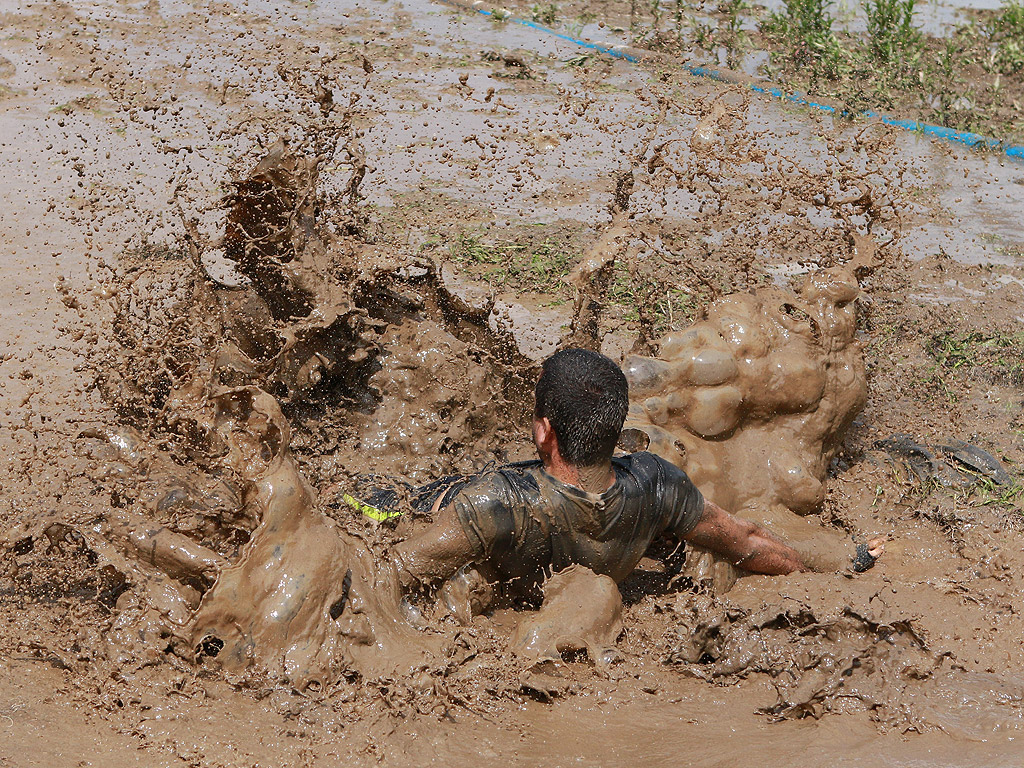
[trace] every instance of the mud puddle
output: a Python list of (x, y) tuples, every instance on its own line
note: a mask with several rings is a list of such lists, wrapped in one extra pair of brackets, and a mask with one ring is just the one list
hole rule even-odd
[[(291, 428), (273, 395), (292, 408), (304, 401), (321, 402), (316, 420), (299, 424), (331, 436), (333, 456), (326, 466), (317, 441), (306, 439), (304, 466), (342, 489), (361, 452), (409, 477), (424, 470), (423, 459), (445, 449), (464, 463), (467, 440), (481, 456), (496, 451), (487, 423), (454, 420), (440, 442), (444, 410), (488, 406), (514, 422), (524, 403), (502, 402), (487, 394), (487, 355), (504, 360), (505, 374), (529, 365), (474, 334), (475, 352), (457, 318), (444, 317), (430, 264), (415, 272), (395, 254), (368, 273), (366, 247), (350, 235), (330, 237), (314, 201), (318, 164), (278, 145), (234, 188), (221, 247), (249, 287), (220, 288), (198, 268), (181, 284), (192, 292), (179, 297), (198, 311), (179, 335), (174, 358), (153, 369), (136, 357), (106, 362), (120, 374), (103, 385), (110, 402), (148, 432), (163, 422), (170, 458), (224, 476), (241, 506), (207, 506), (205, 527), (188, 522), (193, 496), (171, 466), (122, 433), (99, 433), (119, 454), (101, 475), (125, 480), (112, 499), (131, 499), (122, 535), (110, 514), (88, 546), (129, 573), (136, 588), (119, 598), (113, 656), (121, 666), (158, 663), (160, 645), (245, 689), (281, 685), (318, 697), (325, 712), (351, 709), (353, 687), (369, 715), (377, 709), (376, 692), (386, 685), (403, 708), (429, 716), (440, 708), (493, 709), (506, 699), (538, 692), (546, 699), (645, 684), (637, 670), (658, 658), (633, 645), (623, 666), (604, 681), (585, 667), (551, 676), (547, 669), (531, 672), (506, 653), (510, 637), (485, 619), (468, 638), (450, 625), (434, 625), (440, 637), (421, 637), (407, 621), (388, 561), (376, 555), (391, 537), (339, 508), (326, 515), (289, 449)], [(721, 299), (708, 308), (705, 322), (653, 342), (663, 356), (626, 358), (637, 407), (629, 426), (648, 435), (650, 446), (695, 473), (709, 492), (796, 540), (834, 571), (850, 558), (853, 543), (796, 517), (821, 510), (828, 467), (865, 396), (853, 301), (859, 289), (852, 273), (839, 268), (810, 275), (799, 295), (775, 288)], [(824, 599), (825, 609), (773, 607), (774, 597), (752, 612), (681, 593), (670, 600), (640, 592), (637, 611), (625, 620), (616, 606), (593, 639), (573, 628), (525, 629), (510, 642), (527, 649), (526, 662), (577, 649), (606, 666), (621, 626), (659, 627), (662, 664), (680, 665), (696, 680), (773, 678), (777, 696), (754, 711), (782, 720), (852, 713), (868, 714), (881, 728), (954, 731), (956, 715), (909, 705), (918, 686), (934, 680), (939, 699), (972, 670), (939, 666), (953, 651), (935, 650), (897, 597), (894, 618), (880, 617), (874, 609), (829, 604), (853, 589), (820, 592), (816, 583), (808, 591)], [(716, 596), (729, 589), (737, 575), (690, 552), (682, 578)], [(731, 480), (734, 463), (757, 463), (744, 439), (759, 447), (780, 440), (766, 466), (780, 466), (773, 482), (751, 475), (755, 493)], [(146, 468), (151, 478), (177, 487), (184, 504), (148, 503), (133, 492), (132, 472)], [(121, 331), (171, 339), (156, 318), (122, 304)], [(991, 730), (1013, 732), (1013, 680), (989, 672), (978, 679), (1008, 690), (983, 694), (1010, 705)], [(620, 258), (628, 238), (612, 228), (580, 264)], [(875, 252), (854, 236), (850, 266), (877, 268)], [(765, 379), (758, 362), (787, 374), (769, 391), (737, 389)], [(469, 355), (471, 373), (445, 379), (444, 368)], [(599, 340), (578, 313), (570, 325), (593, 345)], [(562, 621), (570, 614), (555, 607), (567, 592), (551, 587), (552, 608)], [(145, 533), (144, 519), (159, 514), (167, 527)], [(202, 264), (201, 242), (191, 234), (192, 264)], [(209, 347), (194, 348), (185, 340), (193, 334), (210, 337)], [(803, 447), (805, 455), (779, 458), (788, 442)], [(439, 342), (461, 350), (455, 355), (437, 355)], [(153, 636), (143, 657), (134, 637)], [(170, 311), (166, 320), (176, 326), (188, 317)], [(129, 566), (100, 539), (126, 552)], [(871, 533), (859, 523), (847, 521), (854, 533)], [(212, 543), (196, 547), (195, 531)], [(782, 630), (770, 643), (763, 630)], [(809, 626), (809, 648), (799, 640)], [(422, 380), (426, 363), (434, 382)], [(851, 672), (868, 669), (865, 682)]]
[[(920, 220), (968, 242), (972, 231), (1007, 226), (980, 250), (1010, 247), (1019, 221), (1009, 198), (987, 197), (986, 217), (961, 224), (944, 217), (985, 173), (1005, 193), (1014, 169), (970, 159), (971, 178), (941, 153), (907, 161), (906, 143), (865, 134), (862, 144), (816, 143), (804, 117), (679, 80), (667, 96), (619, 66), (582, 74), (539, 56), (496, 61), (447, 39), (448, 17), (437, 15), (421, 30), (374, 5), (372, 20), (352, 11), (209, 9), (223, 33), (208, 43), (182, 42), (178, 30), (206, 28), (182, 6), (163, 16), (93, 7), (87, 32), (163, 49), (168, 55), (150, 69), (67, 41), (49, 48), (54, 64), (35, 63), (27, 40), (5, 39), (21, 94), (3, 102), (8, 115), (32, 116), (11, 142), (24, 156), (3, 159), (19, 213), (42, 227), (4, 226), (4, 242), (57, 267), (17, 295), (24, 335), (7, 341), (5, 407), (19, 424), (4, 501), (3, 659), (15, 669), (47, 668), (27, 676), (23, 704), (49, 712), (48, 695), (96, 709), (92, 723), (62, 718), (69, 753), (140, 745), (153, 760), (249, 765), (275, 759), (477, 762), (479, 755), (596, 764), (637, 753), (660, 765), (686, 749), (700, 765), (734, 761), (752, 748), (790, 759), (794, 745), (812, 762), (932, 764), (954, 749), (961, 764), (1003, 762), (1019, 716), (1012, 671), (1017, 666), (1019, 537), (989, 505), (912, 488), (863, 459), (872, 440), (896, 431), (987, 436), (1008, 459), (1020, 458), (1012, 389), (979, 368), (945, 368), (955, 404), (928, 379), (928, 336), (962, 320), (924, 315), (905, 295), (952, 279), (970, 288), (990, 278), (953, 259), (902, 260), (903, 235)], [(656, 560), (624, 591), (622, 659), (606, 675), (586, 661), (567, 662), (563, 691), (543, 705), (524, 692), (509, 648), (517, 616), (478, 617), (469, 627), (435, 616), (424, 649), (404, 638), (385, 564), (372, 558), (405, 530), (372, 525), (332, 500), (367, 465), (416, 480), (529, 455), (523, 424), (531, 359), (486, 323), (496, 292), (530, 310), (535, 282), (449, 264), (484, 300), (439, 279), (450, 250), (429, 238), (470, 229), (486, 247), (538, 222), (572, 221), (590, 236), (573, 251), (572, 266), (604, 230), (623, 169), (635, 171), (633, 236), (614, 254), (626, 277), (692, 296), (692, 314), (654, 313), (661, 296), (623, 297), (614, 279), (579, 297), (570, 285), (555, 310), (593, 343), (616, 337), (651, 361), (671, 358), (655, 329), (684, 331), (714, 299), (775, 282), (794, 309), (786, 322), (821, 323), (815, 309), (800, 303), (788, 276), (862, 259), (859, 341), (866, 343), (868, 402), (834, 456), (813, 470), (829, 490), (813, 514), (837, 533), (885, 532), (893, 538), (887, 559), (867, 575), (744, 580), (719, 602), (680, 589)], [(358, 94), (350, 125), (326, 123), (331, 143), (313, 206), (285, 204), (301, 223), (327, 214), (320, 247), (304, 223), (277, 271), (232, 267), (246, 279), (241, 289), (197, 278), (173, 199), (175, 188), (205, 262), (225, 229), (226, 212), (216, 205), (283, 134), (299, 144), (325, 128), (315, 73), (346, 25), (363, 41), (387, 31), (388, 44), (353, 52), (328, 71), (340, 117)], [(287, 547), (323, 556), (277, 563), (293, 580), (279, 589), (253, 577), (285, 538)], [(996, 283), (964, 301), (978, 320), (1013, 324)], [(271, 513), (270, 486), (314, 489), (308, 503)], [(856, 660), (858, 698), (830, 689), (828, 673)], [(368, 210), (352, 216), (348, 191), (362, 152), (374, 170), (356, 184)], [(80, 181), (115, 188), (63, 217)], [(459, 19), (458, 27), (488, 35), (486, 49), (515, 50), (493, 26)], [(94, 80), (56, 82), (77, 72), (93, 55), (107, 68)], [(260, 65), (269, 45), (296, 74), (285, 77)], [(183, 79), (166, 69), (194, 50), (195, 70)], [(734, 382), (701, 380), (690, 395), (719, 394)], [(42, 22), (27, 14), (12, 21), (30, 41)], [(286, 630), (266, 619), (274, 605), (296, 619)], [(886, 616), (866, 611), (874, 593), (885, 594)], [(892, 686), (912, 701), (901, 720)], [(97, 323), (102, 341), (98, 355), (85, 327)], [(242, 715), (257, 726), (244, 735), (231, 725)], [(882, 246), (873, 256), (858, 236), (868, 233)], [(88, 92), (101, 98), (49, 112)], [(68, 275), (63, 292), (49, 290), (58, 270)], [(251, 644), (258, 663), (233, 665)], [(151, 245), (122, 253), (126, 236)], [(273, 390), (272, 401), (247, 388), (253, 382)], [(102, 374), (107, 400), (88, 385)], [(60, 238), (61, 259), (42, 248)], [(599, 724), (608, 738), (582, 740)], [(914, 198), (931, 183), (938, 198)], [(145, 426), (135, 443), (125, 424)], [(274, 540), (274, 520), (292, 520)], [(653, 401), (644, 419), (664, 415)], [(302, 45), (281, 43), (283, 28)]]

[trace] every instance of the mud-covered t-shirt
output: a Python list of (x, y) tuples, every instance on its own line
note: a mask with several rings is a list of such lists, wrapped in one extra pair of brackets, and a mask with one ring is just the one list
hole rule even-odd
[(475, 551), (477, 563), (501, 582), (518, 582), (523, 588), (540, 581), (545, 572), (556, 572), (576, 563), (621, 582), (636, 566), (654, 539), (667, 532), (683, 537), (695, 527), (704, 511), (704, 498), (683, 471), (654, 454), (643, 452), (612, 459), (616, 479), (609, 489), (597, 495), (559, 481), (544, 470), (540, 460), (500, 468), (467, 484), (450, 501)]

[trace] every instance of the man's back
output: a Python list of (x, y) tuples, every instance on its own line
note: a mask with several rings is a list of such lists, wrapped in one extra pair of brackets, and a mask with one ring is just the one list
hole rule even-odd
[(642, 558), (652, 540), (666, 531), (684, 537), (700, 520), (705, 500), (683, 471), (651, 453), (635, 453), (611, 461), (616, 478), (609, 489), (600, 494), (590, 493), (562, 482), (545, 471), (540, 461), (505, 466), (464, 486), (450, 502), (475, 552), (476, 562), (489, 579), (510, 585), (516, 593), (540, 581), (545, 574), (578, 564), (621, 582)]

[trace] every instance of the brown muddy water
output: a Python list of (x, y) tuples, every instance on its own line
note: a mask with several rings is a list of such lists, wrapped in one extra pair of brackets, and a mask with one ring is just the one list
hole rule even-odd
[[(845, 127), (671, 73), (609, 63), (571, 67), (572, 46), (420, 2), (8, 4), (0, 5), (0, 242), (4, 246), (0, 530), (0, 763), (14, 765), (331, 765), (340, 763), (735, 765), (755, 757), (767, 765), (1018, 765), (1023, 708), (1019, 495), (977, 470), (963, 485), (922, 482), (875, 443), (900, 432), (933, 447), (961, 437), (998, 457), (1014, 478), (1022, 457), (1020, 376), (1024, 168), (863, 125)], [(504, 607), (463, 624), (426, 595), (403, 603), (386, 552), (424, 520), (411, 514), (378, 526), (340, 502), (358, 475), (374, 471), (417, 482), (531, 456), (526, 417), (536, 362), (560, 342), (596, 346), (624, 363), (634, 392), (628, 436), (684, 466), (717, 501), (783, 531), (835, 570), (858, 538), (887, 535), (886, 555), (871, 571), (751, 578), (700, 553), (653, 550), (618, 593), (571, 574), (550, 586), (545, 608)]]

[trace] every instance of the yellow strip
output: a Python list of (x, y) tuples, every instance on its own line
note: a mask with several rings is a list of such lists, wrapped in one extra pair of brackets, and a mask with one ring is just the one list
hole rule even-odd
[(383, 511), (373, 506), (360, 501), (346, 493), (342, 495), (342, 500), (355, 510), (372, 519), (379, 522), (401, 515), (401, 511)]

